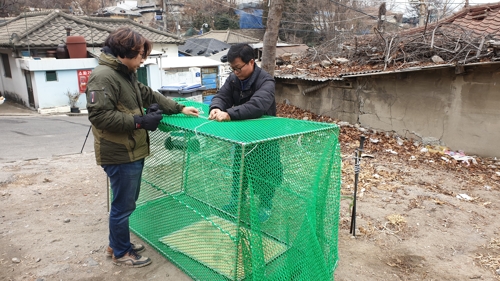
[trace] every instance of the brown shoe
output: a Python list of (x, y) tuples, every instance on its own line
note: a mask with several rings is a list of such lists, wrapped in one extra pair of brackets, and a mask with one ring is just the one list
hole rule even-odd
[(152, 262), (149, 258), (141, 256), (134, 251), (132, 249), (131, 251), (124, 255), (123, 257), (117, 258), (113, 256), (112, 260), (114, 264), (119, 266), (123, 265), (125, 266), (138, 268), (139, 267), (143, 267), (148, 265), (152, 263)]
[[(132, 249), (133, 250), (137, 253), (139, 253), (145, 250), (145, 247), (143, 245), (139, 244), (135, 244), (131, 243)], [(106, 257), (111, 258), (113, 257), (113, 249), (109, 246), (108, 246), (105, 252)]]

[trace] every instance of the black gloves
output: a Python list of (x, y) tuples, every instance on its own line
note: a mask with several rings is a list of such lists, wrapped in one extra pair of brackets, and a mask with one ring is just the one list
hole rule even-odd
[(156, 103), (154, 103), (150, 105), (146, 111), (146, 115), (147, 114), (158, 111), (159, 109), (159, 105)]
[(136, 129), (144, 129), (152, 131), (156, 130), (162, 118), (162, 110), (160, 110), (158, 104), (154, 103), (156, 104), (149, 105), (151, 106), (146, 110), (146, 115), (141, 116), (135, 115), (133, 116), (136, 127)]

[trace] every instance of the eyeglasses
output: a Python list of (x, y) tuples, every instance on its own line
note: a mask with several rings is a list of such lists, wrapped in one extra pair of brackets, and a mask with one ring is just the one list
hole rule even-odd
[(234, 67), (235, 68), (231, 67), (229, 68), (231, 72), (235, 72), (240, 73), (242, 69), (243, 68), (249, 63), (245, 63), (244, 65), (238, 68)]

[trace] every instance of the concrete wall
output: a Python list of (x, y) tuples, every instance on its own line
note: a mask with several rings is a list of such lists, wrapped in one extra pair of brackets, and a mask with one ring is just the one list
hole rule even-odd
[(330, 86), (303, 96), (302, 90), (318, 83), (293, 82), (277, 78), (277, 103), (287, 99), (294, 105), (318, 114), (330, 116), (351, 123), (358, 123), (363, 127), (386, 131), (391, 131), (406, 137), (426, 142), (434, 140), (454, 150), (462, 150), (471, 155), (498, 157), (500, 153), (498, 142), (500, 138), (500, 82), (500, 64), (466, 66), (464, 74), (455, 74), (455, 68), (447, 68), (401, 73), (357, 77), (352, 83), (352, 89), (339, 87), (332, 81)]
[[(359, 108), (358, 96), (353, 88), (356, 85), (351, 81), (316, 82), (292, 79), (276, 79), (276, 101), (279, 103), (286, 102), (317, 114), (327, 116), (354, 124), (358, 122)], [(303, 91), (315, 86), (327, 82), (328, 86), (318, 90), (303, 94)]]

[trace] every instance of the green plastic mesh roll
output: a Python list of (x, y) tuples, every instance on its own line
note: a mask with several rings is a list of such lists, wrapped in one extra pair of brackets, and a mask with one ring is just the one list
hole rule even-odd
[(177, 98), (180, 103), (198, 108), (201, 113), (199, 118), (180, 115), (164, 116), (158, 130), (150, 133), (151, 154), (146, 160), (142, 178), (141, 192), (136, 211), (131, 215), (130, 226), (133, 232), (144, 240), (195, 280), (333, 280), (333, 273), (338, 260), (338, 231), (341, 173), (341, 160), (338, 139), (339, 130), (336, 125), (275, 117), (264, 117), (252, 120), (223, 122), (208, 120), (208, 105)]

